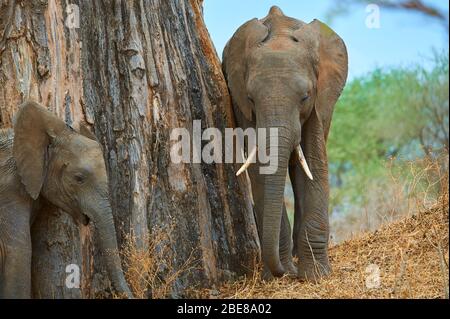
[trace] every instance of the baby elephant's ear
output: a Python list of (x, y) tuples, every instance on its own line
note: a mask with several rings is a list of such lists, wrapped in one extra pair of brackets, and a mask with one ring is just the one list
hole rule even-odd
[(224, 50), (222, 64), (225, 77), (232, 96), (233, 101), (248, 121), (251, 121), (253, 107), (248, 98), (248, 93), (246, 87), (246, 77), (247, 57), (251, 52), (253, 48), (263, 41), (268, 36), (269, 30), (262, 22), (255, 18), (247, 22), (239, 28), (227, 44)]
[(64, 122), (46, 109), (46, 108), (35, 102), (27, 101), (21, 105), (15, 119), (14, 130), (13, 156), (15, 160), (18, 172), (25, 187), (30, 196), (34, 199), (38, 197), (43, 183), (46, 171), (46, 164), (47, 148), (53, 138), (62, 132), (66, 127)]

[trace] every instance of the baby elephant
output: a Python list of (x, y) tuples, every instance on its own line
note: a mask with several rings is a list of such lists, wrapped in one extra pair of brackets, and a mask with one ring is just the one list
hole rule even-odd
[(71, 214), (76, 222), (86, 224), (92, 219), (99, 233), (101, 248), (106, 260), (108, 272), (117, 291), (132, 299), (132, 295), (125, 280), (120, 261), (112, 212), (109, 201), (106, 170), (101, 148), (97, 142), (76, 132), (38, 103), (28, 101), (21, 106), (16, 117), (14, 130), (0, 130), (0, 298), (31, 298), (31, 260), (32, 252), (30, 232), (30, 226), (34, 218), (34, 210), (42, 199)]

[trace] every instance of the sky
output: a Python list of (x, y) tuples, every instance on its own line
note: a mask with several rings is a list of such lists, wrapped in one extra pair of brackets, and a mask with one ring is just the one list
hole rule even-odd
[[(329, 22), (329, 26), (342, 37), (347, 46), (349, 57), (349, 79), (368, 73), (377, 67), (410, 66), (418, 63), (428, 68), (432, 65), (433, 50), (442, 51), (445, 47), (448, 51), (448, 34), (440, 23), (416, 13), (380, 8), (379, 28), (368, 28), (365, 23), (369, 15), (366, 11), (366, 4), (359, 4), (351, 6), (349, 13), (337, 16), (331, 21), (327, 21), (327, 15), (333, 7), (337, 0), (319, 0), (315, 1), (305, 0), (204, 0), (204, 14), (206, 24), (219, 56), (222, 56), (224, 46), (240, 25), (253, 18), (262, 18), (266, 16), (271, 6), (276, 5), (280, 7), (286, 15), (308, 22), (316, 18), (324, 22)], [(449, 12), (448, 0), (429, 0), (425, 2)]]

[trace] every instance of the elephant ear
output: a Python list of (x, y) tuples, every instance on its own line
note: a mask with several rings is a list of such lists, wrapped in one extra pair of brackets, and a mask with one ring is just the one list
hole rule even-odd
[(260, 43), (268, 36), (269, 32), (268, 28), (256, 18), (247, 22), (239, 28), (227, 44), (223, 53), (223, 71), (229, 87), (234, 103), (248, 121), (252, 121), (252, 116), (253, 106), (249, 100), (246, 88), (246, 68), (247, 64), (246, 59), (252, 47), (253, 47)]
[[(346, 83), (348, 71), (348, 58), (346, 46), (341, 38), (330, 28), (325, 24), (316, 19), (303, 27), (308, 30), (315, 40), (318, 52), (317, 85), (317, 95), (315, 103), (316, 111), (322, 122), (325, 139), (326, 140), (329, 132), (334, 105), (335, 105)], [(302, 28), (296, 32), (303, 32), (307, 31)]]
[(46, 171), (46, 164), (47, 148), (53, 138), (62, 132), (66, 127), (65, 123), (50, 112), (44, 107), (35, 102), (28, 101), (21, 105), (15, 118), (14, 131), (13, 156), (15, 160), (18, 172), (24, 185), (26, 190), (33, 199), (37, 198), (40, 192), (44, 179)]

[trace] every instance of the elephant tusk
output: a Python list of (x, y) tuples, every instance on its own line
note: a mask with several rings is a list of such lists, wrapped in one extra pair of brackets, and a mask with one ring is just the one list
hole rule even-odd
[[(255, 158), (256, 158), (257, 147), (255, 147), (249, 155), (248, 159), (245, 162), (242, 166), (238, 171), (236, 174), (236, 176), (238, 176), (243, 173), (243, 172), (247, 170), (247, 169)], [(242, 157), (245, 159), (245, 156)]]
[(299, 144), (296, 148), (298, 158), (303, 169), (310, 180), (313, 180), (313, 177), (311, 172), (306, 161), (306, 159), (303, 153), (302, 149), (300, 145)]

